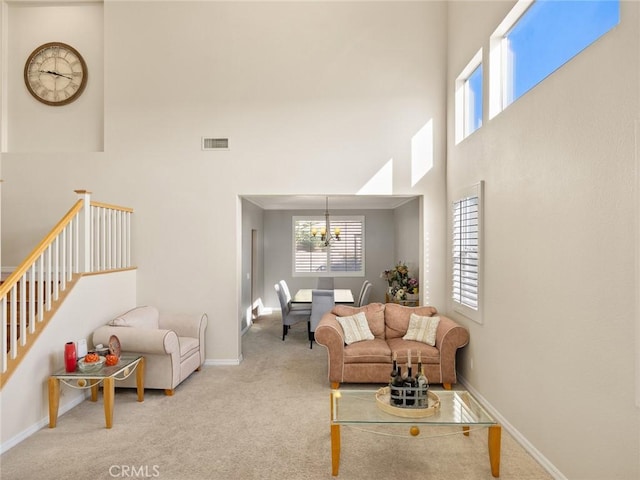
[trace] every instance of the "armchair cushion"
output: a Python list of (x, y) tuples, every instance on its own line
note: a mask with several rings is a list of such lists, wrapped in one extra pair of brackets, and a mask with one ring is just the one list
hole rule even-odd
[(137, 307), (115, 318), (108, 323), (108, 325), (113, 326), (130, 327), (142, 329), (152, 329), (154, 330), (159, 328), (159, 312), (155, 307), (147, 306), (140, 306), (142, 307)]
[(170, 330), (162, 330), (158, 329), (154, 330), (134, 328), (116, 327), (105, 325), (96, 329), (93, 335), (93, 340), (94, 344), (108, 344), (111, 335), (117, 336), (124, 352), (130, 352), (154, 354), (161, 354), (165, 355), (175, 353), (179, 353), (180, 349), (179, 339), (175, 332)]

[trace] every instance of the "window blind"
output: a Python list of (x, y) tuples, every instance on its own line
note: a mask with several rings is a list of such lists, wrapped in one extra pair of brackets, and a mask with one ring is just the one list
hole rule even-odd
[(452, 297), (454, 302), (477, 311), (479, 306), (479, 196), (475, 195), (463, 198), (453, 203), (453, 276)]

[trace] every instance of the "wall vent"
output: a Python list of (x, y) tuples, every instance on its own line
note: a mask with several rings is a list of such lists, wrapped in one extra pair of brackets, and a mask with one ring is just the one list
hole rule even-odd
[(226, 138), (202, 137), (202, 150), (206, 151), (211, 150), (229, 150), (229, 140), (230, 139)]

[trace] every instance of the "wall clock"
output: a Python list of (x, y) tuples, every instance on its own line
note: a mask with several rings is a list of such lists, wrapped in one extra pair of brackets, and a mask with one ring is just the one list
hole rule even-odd
[(33, 51), (26, 61), (24, 71), (24, 80), (28, 90), (34, 98), (47, 105), (56, 106), (66, 105), (76, 100), (82, 93), (86, 86), (88, 75), (86, 63), (78, 51), (65, 43), (57, 42), (50, 42), (40, 46)]

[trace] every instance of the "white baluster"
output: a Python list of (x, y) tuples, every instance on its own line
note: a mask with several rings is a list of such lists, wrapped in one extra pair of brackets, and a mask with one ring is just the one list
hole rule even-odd
[(60, 248), (59, 241), (59, 236), (56, 236), (53, 242), (52, 248), (53, 258), (53, 269), (51, 273), (52, 277), (53, 296), (53, 300), (57, 301), (59, 298), (59, 252)]
[(8, 320), (7, 317), (7, 297), (5, 296), (1, 299), (0, 304), (2, 311), (0, 315), (2, 319), (2, 352), (0, 353), (1, 365), (1, 369), (2, 373), (6, 372), (7, 368), (7, 347), (4, 343), (7, 339), (7, 332), (8, 334), (7, 325)]
[(27, 320), (26, 313), (26, 277), (24, 274), (19, 281), (19, 286), (18, 290), (19, 294), (19, 313), (16, 319), (20, 321), (19, 325), (20, 335), (19, 341), (22, 346), (26, 345)]
[(38, 257), (38, 279), (37, 286), (38, 290), (37, 301), (38, 321), (41, 322), (44, 320), (44, 305), (45, 307), (44, 298), (44, 253)]
[(35, 331), (36, 321), (36, 303), (37, 299), (36, 294), (35, 267), (35, 263), (29, 268), (29, 330), (32, 335)]
[(10, 310), (9, 314), (10, 330), (10, 338), (9, 342), (11, 357), (13, 359), (15, 359), (17, 354), (17, 286), (17, 282), (12, 288), (10, 292)]

